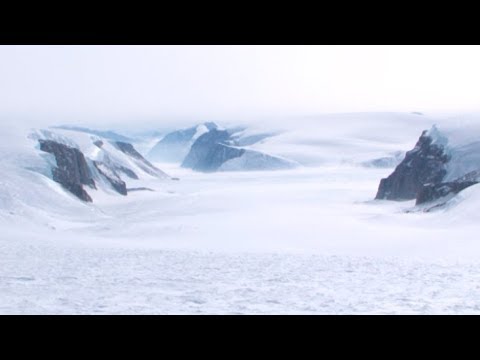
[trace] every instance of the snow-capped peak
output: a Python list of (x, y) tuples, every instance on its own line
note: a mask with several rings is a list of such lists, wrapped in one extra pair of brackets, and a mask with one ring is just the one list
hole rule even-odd
[(448, 145), (449, 141), (447, 137), (439, 130), (436, 124), (434, 124), (431, 128), (431, 129), (427, 131), (426, 135), (428, 136), (432, 139), (432, 143), (441, 146), (445, 147)]

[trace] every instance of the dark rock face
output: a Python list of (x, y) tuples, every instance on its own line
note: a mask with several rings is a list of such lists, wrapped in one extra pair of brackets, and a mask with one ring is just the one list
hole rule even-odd
[(434, 201), (448, 196), (457, 194), (466, 188), (479, 183), (474, 181), (458, 182), (449, 182), (437, 184), (430, 184), (424, 185), (417, 195), (416, 201), (416, 205), (420, 205), (425, 203)]
[(144, 187), (139, 187), (137, 188), (128, 188), (127, 190), (128, 192), (143, 191), (148, 191), (152, 192), (156, 191), (150, 188)]
[(205, 122), (204, 124), (208, 130), (209, 131), (214, 130), (212, 129), (217, 129), (218, 127), (216, 123), (212, 122)]
[(126, 183), (123, 181), (121, 179), (115, 171), (114, 169), (108, 168), (104, 163), (93, 161), (95, 167), (98, 171), (111, 185), (115, 191), (122, 195), (127, 195), (127, 192)]
[(450, 160), (442, 145), (433, 143), (432, 138), (424, 131), (418, 141), (414, 149), (406, 153), (404, 160), (400, 163), (389, 177), (381, 180), (377, 194), (375, 199), (400, 200), (411, 200), (416, 198), (418, 192), (422, 189), (424, 184), (431, 184), (436, 185), (441, 183), (446, 174), (445, 164)]
[(53, 180), (59, 183), (67, 190), (82, 200), (88, 202), (92, 202), (92, 200), (88, 193), (84, 190), (83, 185), (86, 185), (96, 189), (95, 183), (92, 177), (83, 153), (79, 150), (51, 140), (39, 140), (41, 150), (52, 154), (55, 156), (57, 167), (52, 170)]
[[(132, 144), (123, 142), (117, 142), (119, 141), (113, 143), (114, 146), (122, 152), (136, 160), (137, 165), (141, 167), (145, 171), (150, 174), (154, 176), (158, 176), (161, 172), (160, 170), (147, 160), (136, 150)], [(131, 178), (138, 179), (138, 176), (131, 170), (127, 168), (123, 167), (118, 167), (115, 169), (124, 173)]]
[(416, 205), (419, 205), (455, 195), (467, 188), (471, 186), (479, 183), (480, 175), (480, 171), (473, 171), (454, 181), (437, 184), (427, 184), (422, 187), (418, 193), (416, 199)]
[(121, 166), (116, 166), (115, 169), (117, 172), (121, 172), (127, 176), (132, 179), (138, 180), (139, 178), (137, 174), (132, 170), (128, 168)]
[[(190, 128), (181, 130), (175, 131), (166, 135), (159, 143), (162, 144), (172, 144), (176, 143), (189, 142), (197, 132), (197, 126), (195, 126)], [(207, 122), (203, 124), (209, 131), (217, 129), (217, 125), (212, 122)]]
[(116, 141), (114, 144), (119, 150), (128, 155), (132, 157), (140, 160), (144, 160), (146, 161), (140, 153), (134, 148), (132, 144), (123, 142)]
[[(168, 134), (155, 145), (150, 151), (148, 155), (150, 159), (174, 162), (181, 162), (187, 154), (194, 136), (197, 132), (197, 126), (189, 128), (175, 131)], [(217, 129), (217, 125), (211, 121), (203, 124), (209, 132), (210, 130)]]
[(216, 171), (223, 163), (231, 159), (242, 156), (245, 152), (245, 150), (236, 148), (229, 145), (230, 133), (227, 131), (213, 129), (198, 138), (192, 146), (187, 156), (183, 162), (181, 167), (190, 168), (198, 171), (209, 172)]
[(98, 148), (102, 148), (103, 144), (104, 145), (103, 141), (99, 140), (95, 141), (94, 140), (94, 145), (98, 147)]

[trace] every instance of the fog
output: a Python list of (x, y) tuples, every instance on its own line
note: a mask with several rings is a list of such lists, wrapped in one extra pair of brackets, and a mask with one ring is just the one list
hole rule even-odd
[(311, 116), (319, 113), (381, 111), (420, 111), (424, 112), (477, 111), (480, 103), (480, 47), (476, 46), (0, 46), (0, 115), (3, 123), (55, 124), (78, 123), (104, 128), (110, 126), (127, 128), (161, 126), (207, 120), (220, 121), (255, 121), (261, 118), (275, 119), (280, 122), (293, 116)]
[[(478, 240), (480, 213), (480, 124), (479, 120), (480, 47), (379, 46), (0, 46), (0, 276), (0, 314), (480, 314), (480, 244)], [(117, 131), (128, 139), (105, 133), (46, 126), (63, 124)], [(167, 135), (163, 130), (196, 124), (190, 130)], [(202, 121), (214, 121), (230, 131), (218, 131)]]

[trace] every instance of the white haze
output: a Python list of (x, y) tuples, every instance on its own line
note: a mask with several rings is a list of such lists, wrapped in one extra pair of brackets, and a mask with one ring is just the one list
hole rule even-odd
[[(0, 314), (285, 314), (480, 314), (480, 246), (479, 241), (480, 183), (465, 190), (443, 208), (427, 213), (419, 211), (414, 202), (374, 201), (380, 179), (392, 173), (394, 164), (379, 168), (370, 165), (376, 160), (390, 159), (413, 148), (423, 130), (436, 124), (451, 137), (452, 145), (477, 139), (479, 133), (480, 47), (393, 46), (167, 46), (163, 47), (135, 46), (0, 46), (0, 264)], [(297, 162), (299, 166), (289, 170), (200, 173), (180, 167), (180, 163), (154, 163), (177, 181), (155, 178), (138, 171), (139, 179), (124, 179), (128, 188), (148, 188), (155, 191), (131, 191), (123, 197), (99, 181), (95, 189), (87, 189), (94, 203), (83, 203), (51, 178), (55, 159), (39, 149), (38, 136), (75, 143), (90, 159), (101, 159), (99, 149), (103, 146), (123, 165), (131, 162), (106, 139), (79, 131), (52, 129), (32, 135), (31, 126), (40, 129), (50, 125), (67, 124), (118, 131), (125, 135), (190, 126), (208, 120), (223, 126), (250, 124), (246, 132), (275, 134), (248, 148)], [(478, 146), (451, 152), (466, 166), (477, 165)], [(152, 132), (131, 142), (145, 155), (160, 135)]]
[(442, 111), (477, 111), (480, 98), (480, 47), (476, 46), (0, 46), (0, 115), (3, 122), (26, 122), (38, 124), (81, 123), (104, 127), (115, 125), (129, 128), (185, 124), (201, 120), (230, 121), (256, 121), (267, 118), (278, 120), (329, 112), (387, 111)]

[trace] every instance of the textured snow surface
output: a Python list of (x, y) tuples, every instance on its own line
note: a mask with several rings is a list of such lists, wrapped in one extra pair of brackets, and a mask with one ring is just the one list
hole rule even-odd
[(2, 265), (0, 269), (0, 313), (149, 314), (219, 314), (319, 313), (324, 314), (381, 313), (480, 313), (480, 246), (478, 239), (479, 189), (468, 189), (474, 196), (465, 196), (451, 209), (429, 214), (406, 214), (401, 211), (410, 208), (413, 203), (371, 202), (378, 179), (386, 170), (358, 168), (321, 168), (299, 171), (220, 173), (212, 180), (211, 174), (202, 174), (176, 169), (182, 180), (168, 185), (151, 183), (156, 191), (132, 193), (126, 198), (114, 197), (99, 199), (93, 214), (70, 212), (63, 216), (49, 216), (36, 226), (13, 215), (0, 216), (0, 250)]
[(285, 254), (216, 253), (180, 251), (107, 249), (82, 247), (69, 247), (61, 244), (24, 242), (20, 239), (10, 239), (16, 242), (15, 246), (2, 239), (0, 245), (2, 260), (0, 271), (0, 313), (33, 314), (293, 314), (399, 314), (480, 313), (480, 273), (478, 265), (447, 265), (336, 256)]

